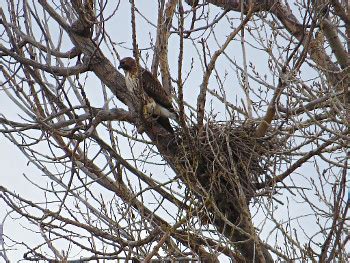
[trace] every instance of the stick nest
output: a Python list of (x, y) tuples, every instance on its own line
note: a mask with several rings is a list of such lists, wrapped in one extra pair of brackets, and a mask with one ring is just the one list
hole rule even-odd
[(239, 188), (243, 190), (248, 200), (255, 195), (260, 184), (272, 177), (271, 168), (277, 157), (276, 152), (284, 145), (275, 135), (268, 138), (257, 138), (254, 136), (257, 125), (251, 124), (218, 123), (208, 122), (200, 133), (194, 128), (189, 129), (189, 136), (184, 135), (182, 130), (178, 137), (178, 145), (181, 145), (182, 152), (179, 160), (185, 167), (184, 179), (191, 185), (200, 185), (202, 190), (223, 194), (225, 198), (229, 198), (236, 194)]

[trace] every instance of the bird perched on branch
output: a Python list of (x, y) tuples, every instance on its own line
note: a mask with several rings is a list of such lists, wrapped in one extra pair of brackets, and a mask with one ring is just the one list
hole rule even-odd
[[(158, 123), (169, 132), (172, 133), (174, 132), (169, 122), (169, 118), (176, 119), (177, 115), (173, 107), (172, 102), (172, 98), (168, 91), (164, 89), (159, 81), (152, 73), (145, 69), (139, 66), (139, 75), (137, 72), (137, 68), (136, 61), (130, 57), (126, 57), (121, 60), (118, 68), (124, 70), (125, 74), (125, 80), (126, 86), (129, 91), (132, 95), (140, 98), (142, 94), (139, 93), (143, 90), (144, 94), (145, 104), (143, 109), (143, 113), (146, 118), (152, 116), (156, 118)], [(143, 86), (139, 89), (139, 84)], [(139, 80), (138, 75), (140, 78)]]

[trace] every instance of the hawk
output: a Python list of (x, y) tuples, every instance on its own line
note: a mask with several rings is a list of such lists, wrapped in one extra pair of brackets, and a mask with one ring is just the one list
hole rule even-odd
[[(136, 61), (130, 57), (126, 57), (121, 60), (118, 69), (123, 69), (125, 73), (125, 80), (126, 86), (128, 90), (132, 95), (136, 96), (140, 96), (140, 90), (143, 90), (145, 97), (144, 113), (146, 117), (151, 115), (156, 117), (158, 123), (169, 132), (172, 133), (174, 132), (169, 122), (169, 118), (176, 119), (177, 115), (172, 105), (172, 99), (170, 94), (164, 89), (159, 81), (152, 73), (145, 69), (139, 66), (140, 78), (140, 82), (137, 75), (137, 70)], [(142, 89), (138, 88), (139, 83), (142, 85)]]

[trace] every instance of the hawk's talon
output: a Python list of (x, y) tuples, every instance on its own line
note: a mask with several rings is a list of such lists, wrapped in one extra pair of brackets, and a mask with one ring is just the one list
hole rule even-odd
[(150, 116), (149, 115), (149, 113), (147, 105), (144, 105), (143, 108), (143, 115), (147, 120)]
[(148, 119), (153, 116), (155, 106), (154, 103), (150, 102), (152, 103), (145, 104), (143, 107), (143, 114), (146, 119)]

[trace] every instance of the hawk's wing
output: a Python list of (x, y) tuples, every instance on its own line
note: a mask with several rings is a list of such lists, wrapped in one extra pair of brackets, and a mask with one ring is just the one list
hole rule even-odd
[(155, 77), (148, 71), (144, 69), (142, 69), (141, 75), (143, 88), (145, 93), (150, 97), (153, 98), (156, 103), (167, 109), (171, 112), (175, 112), (172, 105), (172, 100), (171, 96), (162, 86), (156, 77)]

